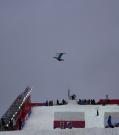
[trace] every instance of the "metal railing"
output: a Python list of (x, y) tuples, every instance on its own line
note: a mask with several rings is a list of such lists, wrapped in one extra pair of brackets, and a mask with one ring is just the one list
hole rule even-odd
[(32, 89), (29, 87), (27, 87), (14, 101), (8, 109), (3, 115), (0, 120), (0, 130), (7, 130), (5, 129), (9, 128), (10, 122), (14, 120), (12, 119), (16, 120), (17, 116), (20, 111), (20, 110), (22, 107), (24, 103), (27, 98), (28, 96), (29, 98)]

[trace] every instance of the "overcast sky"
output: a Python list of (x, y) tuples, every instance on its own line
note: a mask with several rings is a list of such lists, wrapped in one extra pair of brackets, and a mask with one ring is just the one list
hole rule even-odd
[[(32, 101), (44, 101), (47, 99), (57, 99), (67, 98), (67, 90), (70, 88), (72, 94), (76, 94), (78, 98), (104, 98), (107, 93), (110, 98), (119, 98), (119, 0), (18, 0), (0, 0), (0, 115), (4, 113), (16, 97), (29, 85), (32, 89)], [(67, 52), (63, 57), (65, 61), (59, 62), (53, 58), (57, 52)]]

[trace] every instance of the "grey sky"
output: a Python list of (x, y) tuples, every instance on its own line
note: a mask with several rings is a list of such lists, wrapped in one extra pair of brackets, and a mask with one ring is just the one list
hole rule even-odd
[[(104, 98), (106, 93), (112, 98), (119, 98), (119, 37), (118, 39), (119, 31), (119, 7), (118, 9), (119, 1), (117, 0), (19, 0), (0, 0), (0, 93), (0, 115), (3, 114), (19, 93), (24, 90), (27, 85), (31, 86), (33, 88), (32, 95), (32, 101), (44, 101), (47, 99), (58, 99), (66, 98), (68, 88), (80, 98)], [(62, 57), (66, 60), (63, 62), (59, 62), (52, 58), (58, 52), (65, 52), (68, 53)]]

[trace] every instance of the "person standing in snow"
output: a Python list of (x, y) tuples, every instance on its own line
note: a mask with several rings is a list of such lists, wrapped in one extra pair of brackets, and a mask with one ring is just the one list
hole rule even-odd
[(97, 108), (97, 116), (99, 116), (99, 112)]
[(111, 115), (109, 115), (108, 120), (107, 122), (109, 127), (114, 128), (114, 127), (111, 120), (112, 119)]

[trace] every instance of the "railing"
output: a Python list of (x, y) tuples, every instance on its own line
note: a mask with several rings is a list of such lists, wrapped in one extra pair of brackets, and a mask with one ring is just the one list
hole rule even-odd
[(28, 97), (29, 97), (32, 89), (29, 87), (27, 87), (14, 101), (10, 107), (8, 109), (3, 115), (1, 118), (0, 123), (0, 130), (9, 130), (10, 128), (11, 122), (13, 126), (14, 122), (15, 124), (17, 120), (17, 118), (20, 112), (23, 107), (23, 105)]

